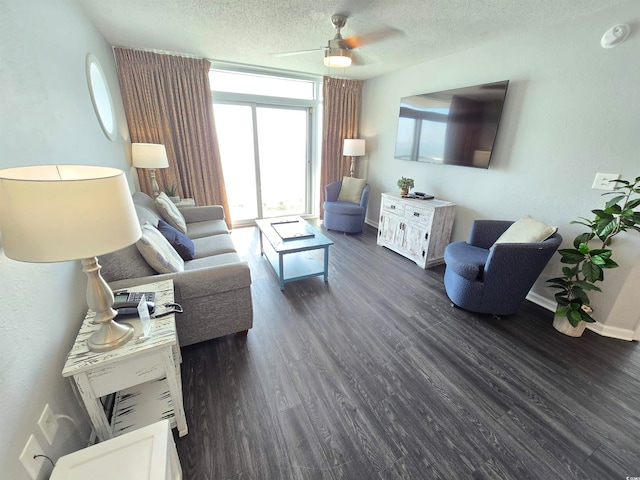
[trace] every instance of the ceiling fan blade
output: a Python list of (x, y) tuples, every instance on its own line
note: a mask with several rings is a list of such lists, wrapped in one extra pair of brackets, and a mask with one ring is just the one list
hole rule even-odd
[(351, 57), (353, 65), (358, 66), (365, 65), (366, 63), (360, 54), (354, 51), (350, 51), (349, 53)]
[(345, 45), (352, 49), (361, 47), (365, 45), (381, 41), (397, 36), (406, 36), (405, 32), (390, 26), (385, 29), (346, 38), (342, 40)]
[(283, 57), (309, 53), (321, 51), (325, 50), (328, 47), (319, 47), (319, 48), (303, 50), (280, 53), (272, 54), (273, 57)]

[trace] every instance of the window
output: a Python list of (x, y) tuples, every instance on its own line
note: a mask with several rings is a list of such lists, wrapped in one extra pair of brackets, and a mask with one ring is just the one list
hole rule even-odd
[(318, 129), (317, 110), (320, 79), (296, 78), (250, 72), (213, 69), (210, 73), (214, 114), (228, 199), (234, 226), (249, 224), (255, 219), (294, 215), (312, 215), (316, 188), (312, 188), (317, 168)]
[(222, 92), (229, 92), (233, 93), (277, 97), (311, 100), (315, 99), (315, 82), (311, 80), (305, 80), (293, 78), (269, 76), (260, 74), (220, 70), (210, 70), (209, 77), (212, 90)]

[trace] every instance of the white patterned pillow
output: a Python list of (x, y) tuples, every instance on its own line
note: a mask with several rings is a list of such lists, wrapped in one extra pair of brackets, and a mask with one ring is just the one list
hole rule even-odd
[(164, 220), (175, 228), (183, 233), (187, 232), (186, 222), (182, 214), (178, 208), (163, 191), (155, 200), (157, 206)]
[(146, 222), (142, 227), (142, 237), (137, 241), (136, 246), (149, 265), (158, 273), (171, 273), (184, 271), (184, 261), (172, 246), (157, 228)]
[(525, 216), (513, 223), (495, 242), (495, 244), (506, 243), (536, 243), (541, 242), (553, 235), (557, 230), (557, 226), (552, 226), (540, 221), (533, 219), (528, 215)]

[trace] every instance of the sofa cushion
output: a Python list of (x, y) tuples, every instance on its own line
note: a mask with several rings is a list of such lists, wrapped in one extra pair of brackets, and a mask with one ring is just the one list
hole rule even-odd
[(163, 235), (154, 226), (147, 223), (142, 226), (142, 236), (136, 245), (141, 254), (152, 268), (158, 273), (167, 273), (180, 272), (184, 270), (184, 261)]
[(141, 255), (135, 244), (133, 244), (120, 250), (99, 257), (99, 262), (102, 267), (101, 274), (107, 282), (112, 282), (118, 280), (152, 276), (156, 273)]
[(450, 269), (460, 276), (472, 281), (481, 279), (484, 271), (484, 267), (490, 252), (490, 250), (470, 245), (467, 242), (460, 241), (449, 244), (446, 248), (444, 254), (444, 259), (446, 264), (446, 268)]
[(495, 244), (506, 243), (534, 243), (541, 242), (553, 235), (557, 230), (557, 226), (552, 226), (532, 218), (528, 214), (511, 225), (495, 242)]
[(159, 220), (158, 229), (174, 248), (183, 260), (192, 260), (195, 255), (195, 247), (193, 241), (185, 234), (176, 229), (163, 220)]
[(195, 246), (195, 258), (209, 257), (226, 253), (235, 253), (236, 251), (235, 247), (229, 235), (214, 235), (212, 236), (193, 239), (193, 243)]
[(186, 234), (192, 239), (193, 239), (230, 233), (224, 220), (219, 220), (215, 220), (201, 221), (187, 224), (187, 230)]
[(190, 206), (180, 207), (180, 211), (184, 218), (187, 224), (212, 220), (225, 220), (225, 215), (223, 207), (219, 205), (202, 205), (200, 206)]
[(153, 198), (143, 192), (138, 191), (133, 193), (132, 198), (135, 205), (139, 205), (148, 209), (154, 212), (158, 216), (160, 216), (160, 213), (157, 209), (156, 203)]
[(359, 204), (361, 200), (363, 190), (366, 184), (366, 180), (352, 177), (348, 177), (344, 176), (342, 181), (342, 185), (338, 197), (338, 201), (355, 203)]
[(327, 212), (342, 215), (349, 215), (360, 216), (365, 214), (365, 208), (357, 204), (349, 202), (335, 201), (337, 202), (324, 202), (324, 211)]
[(139, 223), (142, 227), (146, 222), (152, 225), (157, 225), (161, 218), (155, 211), (156, 210), (151, 210), (143, 206), (135, 204), (134, 206), (138, 219)]
[(163, 191), (156, 199), (156, 204), (164, 220), (175, 228), (183, 233), (187, 233), (187, 227), (185, 219), (178, 208)]
[(234, 252), (230, 252), (212, 256), (199, 258), (189, 261), (185, 263), (185, 271), (190, 271), (210, 267), (228, 265), (232, 265), (241, 263), (241, 260), (238, 254)]

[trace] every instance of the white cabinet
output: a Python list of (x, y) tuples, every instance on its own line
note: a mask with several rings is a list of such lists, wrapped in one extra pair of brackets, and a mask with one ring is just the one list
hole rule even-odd
[(422, 200), (403, 198), (399, 195), (383, 192), (381, 204), (377, 244), (388, 248), (410, 259), (422, 268), (428, 268), (443, 263), (444, 250), (449, 241), (455, 213), (455, 204), (440, 200)]
[(182, 476), (182, 470), (168, 420), (163, 420), (153, 424), (62, 457), (58, 460), (49, 480), (123, 480), (180, 480)]

